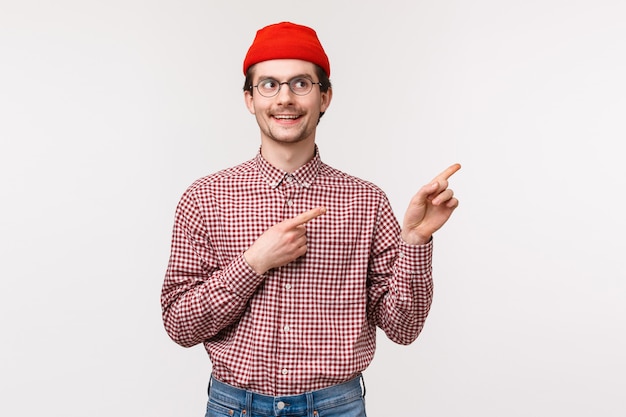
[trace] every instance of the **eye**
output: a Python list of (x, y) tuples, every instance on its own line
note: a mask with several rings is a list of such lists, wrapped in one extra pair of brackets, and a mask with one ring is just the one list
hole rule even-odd
[(266, 90), (273, 90), (277, 88), (278, 84), (277, 80), (271, 79), (264, 79), (266, 80), (262, 80), (258, 83), (258, 87), (263, 89)]
[(309, 90), (308, 89), (311, 85), (312, 82), (309, 79), (305, 78), (294, 78), (290, 83), (291, 87), (296, 90), (301, 91)]

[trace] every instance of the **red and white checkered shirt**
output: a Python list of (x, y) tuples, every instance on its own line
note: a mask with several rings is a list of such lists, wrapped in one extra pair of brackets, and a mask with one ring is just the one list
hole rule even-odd
[[(317, 151), (315, 158), (292, 174), (287, 174), (270, 165), (260, 154), (250, 161), (200, 179), (190, 186), (182, 196), (176, 212), (170, 259), (163, 286), (161, 298), (165, 328), (174, 342), (187, 347), (203, 343), (211, 359), (214, 377), (229, 384), (268, 395), (290, 395), (318, 389), (349, 380), (367, 367), (374, 356), (377, 325), (395, 343), (408, 344), (415, 340), (423, 326), (432, 302), (432, 243), (412, 247), (401, 240), (399, 224), (384, 193), (373, 184), (346, 174), (323, 163)], [(327, 207), (327, 213), (307, 223), (307, 254), (287, 265), (258, 276), (243, 258), (243, 253), (268, 227), (318, 206)]]

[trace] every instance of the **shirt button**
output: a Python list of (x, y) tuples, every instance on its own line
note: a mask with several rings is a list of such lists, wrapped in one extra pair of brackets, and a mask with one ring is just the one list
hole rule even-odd
[(288, 205), (286, 206), (291, 206), (293, 205), (293, 201), (291, 200), (287, 200), (286, 204)]
[(283, 375), (287, 375), (288, 374), (288, 370), (286, 369), (282, 369), (281, 372)]
[(291, 176), (287, 176), (286, 180), (288, 183), (292, 183), (294, 180), (295, 179)]
[(284, 288), (287, 290), (290, 290), (292, 288), (291, 284), (285, 284)]
[(283, 329), (285, 332), (289, 332), (290, 331), (290, 327), (289, 325), (285, 325), (283, 328)]
[(277, 408), (280, 410), (284, 409), (286, 404), (282, 401), (279, 401), (277, 404)]

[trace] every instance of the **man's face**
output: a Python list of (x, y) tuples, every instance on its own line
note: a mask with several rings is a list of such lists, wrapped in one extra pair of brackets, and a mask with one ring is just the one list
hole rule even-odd
[[(305, 95), (297, 95), (292, 92), (287, 84), (282, 84), (277, 94), (272, 97), (263, 97), (255, 86), (252, 92), (245, 91), (245, 101), (250, 112), (255, 115), (258, 124), (261, 130), (262, 141), (272, 141), (285, 144), (306, 141), (314, 142), (316, 128), (319, 118), (320, 112), (325, 112), (331, 100), (331, 90), (325, 93), (321, 92), (319, 85), (314, 84), (310, 92)], [(260, 80), (272, 79), (280, 83), (287, 82), (297, 77), (307, 78), (315, 83), (319, 82), (315, 70), (315, 65), (306, 61), (291, 59), (282, 59), (260, 62), (253, 66), (253, 85), (257, 86)]]

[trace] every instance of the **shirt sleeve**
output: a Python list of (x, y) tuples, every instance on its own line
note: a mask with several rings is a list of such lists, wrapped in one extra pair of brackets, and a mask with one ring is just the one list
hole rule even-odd
[(203, 217), (192, 192), (188, 190), (181, 199), (176, 210), (172, 239), (170, 257), (162, 289), (161, 298), (162, 314), (165, 328), (169, 336), (178, 344), (189, 347), (205, 341), (236, 322), (246, 309), (248, 301), (264, 278), (256, 273), (247, 263), (241, 254), (222, 267), (211, 243), (207, 225), (208, 220)]
[(380, 210), (378, 222), (374, 232), (368, 277), (368, 298), (370, 317), (385, 333), (390, 340), (403, 345), (412, 343), (420, 334), (431, 307), (433, 296), (432, 261), (433, 241), (423, 245), (408, 245), (400, 237), (400, 227), (386, 198)]

